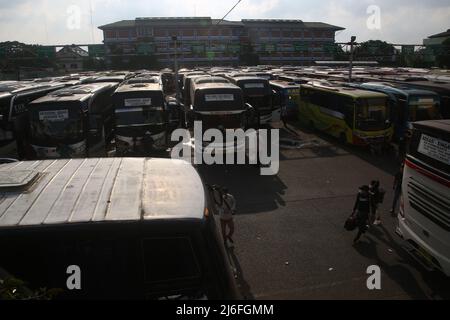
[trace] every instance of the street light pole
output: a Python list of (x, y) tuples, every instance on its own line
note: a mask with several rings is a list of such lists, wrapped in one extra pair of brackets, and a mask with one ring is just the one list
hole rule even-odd
[(175, 49), (174, 58), (175, 77), (176, 95), (176, 99), (178, 105), (180, 102), (180, 91), (178, 79), (178, 60), (177, 56), (178, 52), (177, 45), (177, 36), (173, 36), (172, 39), (174, 42), (174, 51)]
[(352, 36), (351, 38), (350, 47), (350, 55), (349, 72), (349, 81), (351, 84), (352, 80), (352, 71), (353, 67), (354, 51), (354, 47), (356, 39), (356, 36)]

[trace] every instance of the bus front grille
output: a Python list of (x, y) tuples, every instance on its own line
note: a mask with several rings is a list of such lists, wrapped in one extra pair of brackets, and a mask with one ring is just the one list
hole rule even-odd
[(441, 194), (433, 190), (431, 190), (413, 178), (410, 178), (408, 185), (408, 196), (411, 207), (447, 231), (450, 231), (450, 198), (446, 195)]

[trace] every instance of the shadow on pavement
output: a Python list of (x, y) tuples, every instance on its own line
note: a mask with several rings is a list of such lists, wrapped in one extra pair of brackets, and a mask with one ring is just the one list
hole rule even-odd
[(234, 251), (234, 248), (229, 248), (228, 251), (229, 251), (229, 255), (232, 260), (233, 266), (235, 267), (237, 275), (237, 283), (239, 287), (239, 290), (242, 295), (244, 300), (255, 300), (255, 299), (251, 291), (250, 285), (249, 285), (245, 279), (245, 277), (241, 266), (239, 260)]
[(336, 138), (319, 131), (304, 127), (297, 124), (290, 124), (290, 131), (294, 129), (304, 133), (316, 135), (319, 138), (329, 143), (330, 144), (329, 149), (337, 148), (341, 149), (347, 153), (351, 154), (367, 162), (385, 172), (391, 175), (395, 175), (398, 169), (398, 161), (395, 156), (392, 152), (379, 155), (375, 155), (370, 152), (367, 148), (363, 148), (350, 145), (343, 144)]
[[(388, 277), (402, 287), (405, 292), (415, 299), (425, 300), (426, 299), (450, 299), (450, 280), (442, 274), (438, 272), (430, 272), (426, 270), (418, 263), (413, 259), (409, 255), (404, 249), (384, 226), (369, 229), (368, 233), (376, 239), (376, 241), (367, 237), (355, 246), (355, 249), (363, 256), (376, 261), (377, 265), (383, 270)], [(378, 252), (377, 247), (381, 242), (392, 250), (392, 253), (400, 257), (398, 264), (393, 265), (385, 262)], [(418, 284), (418, 282), (410, 270), (401, 264), (407, 265), (419, 270), (426, 284), (433, 292), (427, 295)]]
[(210, 166), (205, 165), (196, 167), (202, 177), (205, 183), (212, 185), (219, 185), (228, 188), (230, 193), (234, 195), (237, 203), (237, 214), (246, 214), (266, 212), (275, 210), (281, 206), (287, 205), (283, 199), (287, 186), (280, 180), (278, 176), (260, 176), (260, 167), (248, 165), (216, 165)]

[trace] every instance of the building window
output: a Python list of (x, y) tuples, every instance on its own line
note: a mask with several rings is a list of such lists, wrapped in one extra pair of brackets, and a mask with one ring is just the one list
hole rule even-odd
[(154, 36), (157, 37), (166, 37), (167, 35), (167, 30), (163, 29), (155, 29), (154, 32)]
[(115, 38), (116, 38), (116, 31), (112, 30), (105, 30), (104, 33), (105, 40), (107, 37), (108, 39)]
[(213, 36), (219, 36), (220, 34), (220, 29), (214, 28), (213, 27), (210, 31), (210, 35)]
[(207, 36), (209, 35), (208, 30), (209, 29), (198, 29), (197, 31), (197, 35), (200, 36), (205, 37), (203, 36)]
[(264, 37), (265, 38), (270, 37), (270, 34), (268, 30), (266, 29), (261, 29), (259, 35), (260, 33), (260, 37)]
[(129, 31), (127, 30), (119, 30), (118, 33), (118, 37), (121, 38), (129, 38)]
[(192, 29), (184, 29), (182, 32), (183, 36), (189, 37), (193, 37), (194, 35), (194, 30)]
[(292, 34), (291, 30), (283, 30), (283, 37), (288, 38), (289, 38), (293, 35)]
[(303, 34), (302, 32), (297, 30), (298, 31), (293, 31), (292, 33), (292, 37), (297, 38), (302, 38)]
[(231, 29), (227, 28), (226, 29), (222, 29), (222, 35), (225, 36), (231, 36), (232, 34)]
[(278, 30), (272, 30), (271, 34), (273, 38), (279, 38), (281, 36), (281, 32)]
[(309, 30), (305, 30), (304, 33), (304, 37), (306, 38), (310, 38), (311, 36), (311, 32)]
[(78, 69), (78, 64), (74, 63), (73, 62), (70, 66), (71, 69)]

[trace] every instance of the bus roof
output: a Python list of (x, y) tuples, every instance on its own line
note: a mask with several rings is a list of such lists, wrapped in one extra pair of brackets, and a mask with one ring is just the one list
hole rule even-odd
[(78, 101), (86, 99), (98, 92), (110, 89), (118, 85), (116, 83), (108, 83), (105, 82), (101, 83), (97, 83), (83, 84), (65, 88), (53, 92), (43, 97), (34, 100), (31, 104), (37, 104), (53, 102), (58, 101), (58, 102), (67, 101)]
[(419, 129), (427, 128), (429, 129), (441, 131), (445, 132), (450, 135), (450, 120), (446, 119), (448, 120), (433, 120), (417, 122), (413, 123), (413, 126)]
[(386, 98), (387, 96), (386, 94), (379, 92), (354, 88), (355, 87), (347, 87), (340, 85), (331, 84), (331, 85), (326, 84), (319, 81), (314, 81), (307, 84), (302, 84), (301, 87), (306, 87), (312, 89), (324, 91), (329, 92), (335, 92), (333, 93), (349, 96), (353, 98)]
[(162, 91), (162, 86), (158, 83), (134, 83), (132, 84), (124, 84), (118, 87), (118, 89), (114, 92), (117, 93), (135, 92), (148, 91)]
[(403, 84), (397, 84), (382, 82), (367, 82), (359, 85), (364, 88), (375, 89), (379, 89), (389, 93), (398, 94), (407, 96), (414, 95), (437, 95), (435, 92), (427, 90), (420, 89), (416, 89)]
[(287, 89), (299, 89), (299, 84), (292, 83), (292, 82), (277, 80), (271, 80), (270, 83), (271, 85), (276, 86), (280, 88)]
[(195, 83), (194, 86), (195, 86), (195, 90), (210, 89), (235, 89), (240, 91), (242, 89), (241, 88), (233, 84), (229, 83)]
[[(185, 219), (203, 219), (206, 204), (205, 193), (201, 179), (192, 165), (182, 160), (138, 158), (93, 158), (85, 159), (30, 161), (0, 165), (0, 228), (15, 228), (23, 226), (45, 226), (81, 223)], [(11, 189), (16, 184), (16, 188)]]

